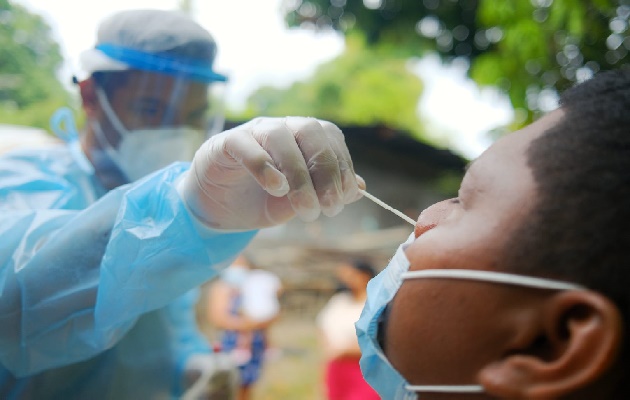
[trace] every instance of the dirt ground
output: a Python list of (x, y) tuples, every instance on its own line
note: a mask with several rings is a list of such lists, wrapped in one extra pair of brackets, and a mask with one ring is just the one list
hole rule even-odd
[[(325, 391), (323, 379), (324, 359), (314, 318), (311, 314), (301, 314), (283, 313), (278, 320), (271, 326), (268, 337), (269, 347), (260, 379), (253, 388), (251, 400), (325, 400)], [(220, 333), (206, 323), (202, 323), (201, 328), (211, 342), (216, 343)]]
[(284, 316), (271, 328), (270, 337), (270, 352), (260, 380), (254, 389), (252, 400), (276, 400), (280, 399), (303, 400), (325, 400), (323, 382), (323, 358), (316, 328), (312, 318), (289, 316)]

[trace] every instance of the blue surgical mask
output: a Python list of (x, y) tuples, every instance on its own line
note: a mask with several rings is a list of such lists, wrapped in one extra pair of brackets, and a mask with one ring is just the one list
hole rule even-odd
[(355, 324), (361, 353), (360, 366), (365, 379), (383, 399), (393, 400), (416, 399), (416, 394), (405, 388), (406, 383), (404, 379), (394, 368), (386, 358), (378, 342), (378, 330), (379, 318), (402, 284), (402, 274), (409, 270), (409, 262), (403, 250), (415, 239), (412, 233), (407, 241), (400, 245), (386, 268), (368, 283), (367, 290), (367, 298), (361, 316)]
[(427, 392), (438, 393), (480, 393), (484, 391), (483, 387), (477, 384), (459, 385), (410, 385), (387, 359), (379, 343), (379, 321), (386, 307), (394, 297), (405, 279), (463, 279), (514, 285), (539, 289), (560, 290), (585, 290), (584, 287), (571, 283), (512, 274), (487, 271), (451, 269), (432, 269), (413, 271), (409, 271), (410, 263), (405, 254), (405, 250), (414, 239), (415, 235), (411, 234), (407, 241), (401, 244), (385, 269), (369, 282), (367, 289), (367, 299), (360, 318), (356, 324), (358, 339), (362, 354), (360, 362), (362, 372), (365, 379), (377, 392), (384, 399), (393, 400), (414, 399), (418, 398), (418, 393)]

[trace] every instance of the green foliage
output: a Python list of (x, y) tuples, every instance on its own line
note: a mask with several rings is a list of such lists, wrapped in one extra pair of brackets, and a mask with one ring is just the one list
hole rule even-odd
[(285, 19), (289, 26), (313, 26), (319, 29), (335, 29), (347, 35), (361, 33), (367, 38), (368, 45), (377, 48), (390, 48), (409, 55), (421, 56), (427, 49), (437, 50), (446, 60), (456, 57), (465, 57), (471, 62), (470, 76), (481, 85), (495, 85), (507, 91), (515, 108), (525, 110), (528, 116), (519, 123), (531, 120), (537, 112), (544, 111), (541, 93), (555, 93), (601, 70), (630, 67), (630, 0), (285, 0)]
[(259, 115), (277, 116), (290, 115), (306, 115), (334, 121), (340, 124), (352, 124), (361, 125), (384, 124), (391, 127), (406, 130), (421, 138), (421, 125), (416, 109), (422, 86), (420, 79), (409, 70), (406, 58), (383, 57), (381, 49), (368, 50), (360, 37), (352, 36), (348, 38), (346, 52), (335, 60), (321, 66), (310, 80), (296, 83), (286, 90), (268, 87), (260, 89), (252, 95), (248, 101), (248, 117)]
[(41, 128), (50, 131), (50, 126), (49, 121), (54, 112), (61, 107), (68, 104), (57, 98), (51, 98), (45, 100), (37, 101), (18, 110), (10, 107), (6, 105), (0, 109), (0, 124), (8, 124), (21, 125)]
[(60, 106), (68, 104), (69, 95), (57, 78), (57, 72), (63, 61), (58, 44), (53, 40), (50, 28), (41, 17), (30, 13), (26, 9), (7, 0), (0, 0), (0, 123), (19, 124), (49, 129), (48, 120), (53, 111)]

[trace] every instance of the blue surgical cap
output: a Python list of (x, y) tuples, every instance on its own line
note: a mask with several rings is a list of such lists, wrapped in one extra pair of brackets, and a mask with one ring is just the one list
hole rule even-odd
[(155, 10), (130, 10), (116, 13), (104, 20), (99, 27), (95, 47), (82, 53), (80, 59), (83, 72), (90, 76), (94, 72), (117, 71), (132, 69), (144, 70), (179, 76), (208, 83), (227, 80), (226, 76), (213, 71), (213, 64), (216, 53), (216, 43), (208, 31), (184, 13), (177, 11)]

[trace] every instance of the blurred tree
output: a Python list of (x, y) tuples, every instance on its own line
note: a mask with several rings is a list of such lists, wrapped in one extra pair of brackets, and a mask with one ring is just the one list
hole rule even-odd
[(193, 0), (179, 0), (178, 7), (179, 10), (187, 14), (192, 18), (194, 18), (194, 9), (195, 9)]
[(507, 92), (515, 108), (523, 110), (521, 123), (531, 120), (538, 111), (547, 111), (554, 106), (557, 92), (579, 81), (586, 79), (599, 70), (630, 66), (630, 32), (629, 28), (630, 0), (377, 0), (283, 0), (283, 10), (288, 26), (305, 26), (317, 29), (334, 29), (347, 34), (362, 33), (370, 46), (389, 49), (394, 52), (418, 56), (429, 50), (436, 50), (447, 60), (458, 56), (470, 61), (470, 75), (479, 85), (495, 85)]
[(49, 119), (55, 109), (68, 103), (70, 96), (58, 79), (57, 72), (63, 61), (59, 46), (52, 38), (51, 29), (41, 17), (31, 13), (21, 6), (6, 0), (0, 0), (0, 123), (27, 125), (47, 129), (49, 128)]
[(306, 115), (334, 121), (339, 124), (373, 125), (380, 124), (408, 131), (418, 138), (422, 138), (421, 123), (418, 116), (417, 105), (422, 89), (422, 82), (408, 67), (406, 58), (383, 57), (381, 49), (366, 49), (363, 36), (356, 35), (347, 37), (345, 53), (329, 62), (320, 66), (312, 78), (307, 81), (295, 83), (287, 89), (265, 87), (258, 90), (248, 99), (246, 119), (258, 115), (278, 116), (289, 115)]

